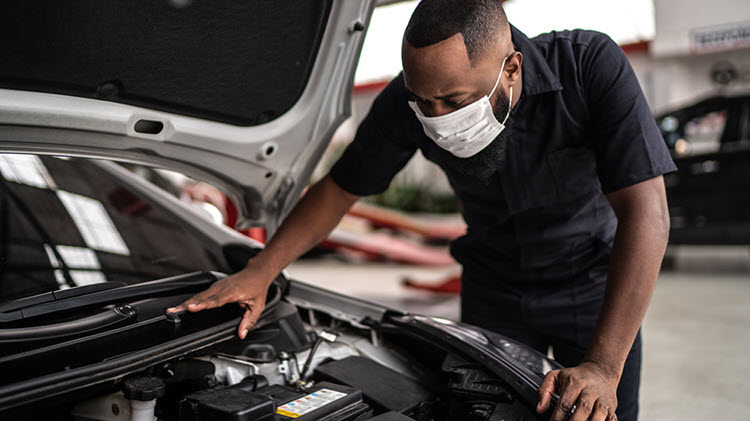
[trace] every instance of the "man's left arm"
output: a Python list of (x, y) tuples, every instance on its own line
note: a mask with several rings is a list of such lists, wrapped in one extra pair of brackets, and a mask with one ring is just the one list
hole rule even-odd
[[(616, 215), (618, 222), (609, 268), (605, 297), (594, 335), (583, 361), (579, 366), (549, 372), (539, 389), (540, 401), (537, 409), (541, 414), (549, 409), (552, 395), (556, 391), (561, 396), (550, 420), (556, 421), (568, 419), (585, 421), (614, 420), (617, 403), (616, 392), (625, 361), (641, 325), (651, 298), (668, 241), (669, 227), (669, 217), (663, 176), (658, 176), (611, 193), (606, 196)], [(577, 408), (571, 417), (573, 405)]]

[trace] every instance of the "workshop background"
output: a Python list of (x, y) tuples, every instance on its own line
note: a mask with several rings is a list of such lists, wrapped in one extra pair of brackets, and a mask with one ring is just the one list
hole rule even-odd
[[(750, 3), (746, 0), (718, 0), (713, 2), (673, 0), (568, 0), (509, 0), (504, 2), (509, 21), (530, 37), (551, 30), (583, 28), (605, 32), (618, 42), (629, 58), (675, 159), (680, 161), (680, 179), (666, 180), (675, 193), (670, 198), (672, 218), (673, 238), (644, 325), (644, 364), (641, 396), (642, 420), (750, 420), (750, 360), (745, 356), (750, 340), (750, 184), (750, 154)], [(460, 270), (447, 253), (447, 242), (465, 228), (444, 174), (435, 166), (418, 154), (396, 178), (388, 191), (357, 206), (322, 246), (288, 268), (290, 276), (358, 297), (421, 313), (457, 319), (459, 315), (458, 278)], [(357, 72), (352, 101), (352, 117), (340, 127), (314, 176), (322, 177), (352, 139), (357, 125), (380, 90), (401, 70), (401, 36), (417, 1), (382, 1), (373, 16)]]

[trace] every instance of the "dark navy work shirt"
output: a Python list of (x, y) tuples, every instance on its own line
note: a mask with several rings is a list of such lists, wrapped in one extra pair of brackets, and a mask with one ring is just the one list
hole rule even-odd
[(464, 267), (464, 275), (491, 286), (500, 283), (547, 283), (582, 277), (594, 279), (605, 279), (617, 222), (605, 194), (676, 170), (630, 64), (619, 46), (603, 33), (579, 30), (547, 33), (531, 39), (512, 26), (512, 39), (516, 50), (522, 52), (523, 92), (511, 113), (514, 122), (508, 128), (505, 164), (500, 167), (488, 184), (456, 170), (454, 163), (457, 158), (437, 145), (425, 135), (421, 124), (407, 104), (410, 98), (400, 74), (379, 95), (361, 124), (353, 141), (331, 171), (332, 179), (347, 192), (364, 196), (382, 192), (418, 149), (445, 171), (461, 205), (461, 212), (468, 225), (468, 233), (451, 244), (451, 253)]

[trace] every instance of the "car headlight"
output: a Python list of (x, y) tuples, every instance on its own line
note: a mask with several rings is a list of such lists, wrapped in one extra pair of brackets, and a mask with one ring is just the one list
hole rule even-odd
[(525, 345), (507, 338), (499, 334), (490, 331), (482, 330), (494, 346), (501, 352), (509, 358), (543, 379), (546, 373), (554, 369), (563, 368), (560, 364), (541, 353)]

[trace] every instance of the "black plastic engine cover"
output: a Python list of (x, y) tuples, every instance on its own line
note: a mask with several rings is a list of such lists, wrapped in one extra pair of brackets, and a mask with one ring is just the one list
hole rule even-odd
[(282, 300), (270, 314), (264, 315), (258, 327), (250, 331), (244, 340), (236, 339), (230, 341), (223, 345), (218, 351), (222, 353), (236, 356), (255, 362), (274, 362), (280, 352), (294, 353), (309, 348), (312, 342), (312, 333), (308, 333), (296, 307)]
[(317, 381), (329, 381), (346, 385), (362, 391), (365, 397), (365, 401), (371, 404), (378, 412), (395, 411), (401, 412), (409, 409), (419, 403), (433, 398), (433, 392), (425, 386), (414, 380), (376, 362), (363, 357), (352, 356), (341, 360), (334, 361), (318, 366), (315, 371), (313, 377)]
[(445, 359), (442, 367), (443, 371), (451, 374), (450, 389), (452, 394), (458, 397), (462, 397), (468, 400), (474, 400), (481, 399), (496, 402), (511, 402), (513, 399), (507, 387), (503, 381), (488, 374), (480, 364), (468, 362), (452, 354), (448, 354)]
[(398, 412), (393, 411), (385, 413), (370, 419), (367, 421), (414, 421), (414, 419), (404, 415)]
[(275, 403), (271, 398), (242, 390), (231, 388), (217, 387), (217, 388), (202, 390), (188, 395), (180, 402), (179, 413), (180, 421), (247, 421), (254, 420), (261, 421), (274, 419)]

